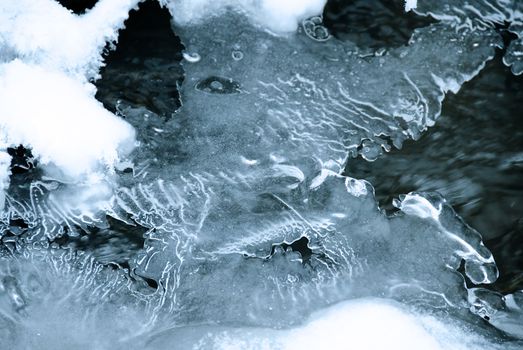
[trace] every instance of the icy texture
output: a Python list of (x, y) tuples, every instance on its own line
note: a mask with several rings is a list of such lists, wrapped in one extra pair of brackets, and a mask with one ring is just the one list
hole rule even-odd
[(463, 82), (475, 76), (502, 41), (491, 25), (473, 29), (459, 26), (470, 19), (438, 18), (440, 22), (416, 31), (408, 46), (374, 53), (334, 39), (318, 40), (303, 31), (289, 37), (277, 37), (256, 28), (242, 15), (231, 9), (225, 14), (176, 28), (186, 47), (186, 57), (199, 57), (185, 62), (186, 77), (182, 87), (183, 106), (172, 121), (161, 122), (150, 112), (143, 121), (144, 110), (123, 107), (121, 111), (139, 130), (142, 145), (135, 157), (134, 174), (142, 183), (134, 186), (131, 176), (115, 197), (112, 215), (124, 221), (129, 215), (140, 225), (151, 228), (143, 252), (130, 264), (136, 274), (159, 282), (170, 296), (164, 304), (176, 309), (179, 324), (215, 322), (259, 326), (287, 326), (299, 322), (301, 316), (337, 301), (362, 296), (385, 296), (414, 303), (426, 304), (461, 315), (470, 307), (462, 278), (457, 272), (461, 265), (471, 284), (489, 284), (498, 277), (492, 256), (482, 244), (479, 235), (461, 222), (441, 197), (413, 193), (397, 203), (406, 215), (387, 219), (376, 206), (371, 186), (353, 179), (339, 177), (327, 169), (339, 170), (347, 156), (361, 155), (372, 160), (384, 149), (401, 145), (406, 138), (416, 138), (438, 118), (445, 91), (457, 91)]
[[(123, 271), (116, 271), (110, 267), (104, 267), (97, 263), (89, 255), (49, 247), (45, 244), (36, 244), (29, 247), (17, 248), (16, 259), (5, 247), (14, 247), (14, 243), (8, 242), (0, 251), (0, 344), (3, 349), (105, 349), (126, 348), (125, 343), (131, 342), (150, 326), (148, 303), (144, 298), (145, 288), (135, 284), (131, 286), (132, 282)], [(149, 300), (155, 300), (155, 295), (149, 294)]]
[[(406, 138), (416, 138), (429, 126), (433, 125), (440, 112), (441, 102), (446, 91), (457, 91), (463, 82), (474, 76), (488, 59), (493, 57), (494, 47), (500, 43), (498, 35), (493, 31), (463, 33), (443, 23), (417, 30), (409, 46), (378, 53), (362, 51), (350, 43), (342, 43), (333, 38), (325, 42), (313, 41), (305, 34), (297, 34), (290, 38), (274, 37), (249, 25), (242, 16), (232, 12), (227, 15), (193, 27), (174, 29), (181, 35), (188, 53), (197, 53), (201, 58), (198, 62), (184, 65), (187, 76), (182, 94), (185, 103), (180, 112), (180, 123), (191, 125), (188, 130), (198, 130), (199, 136), (189, 139), (196, 144), (184, 146), (183, 152), (189, 152), (190, 159), (198, 164), (207, 164), (237, 151), (245, 158), (260, 161), (270, 153), (291, 160), (304, 155), (313, 155), (335, 170), (343, 165), (347, 156), (361, 155), (372, 160), (393, 146), (400, 147)], [(214, 86), (223, 86), (223, 92), (201, 89), (202, 84), (215, 82)], [(242, 126), (221, 133), (232, 120)], [(232, 89), (218, 79), (226, 79), (238, 87)], [(240, 60), (234, 58), (236, 52), (243, 53)], [(212, 153), (212, 161), (203, 157)], [(185, 117), (186, 111), (190, 111), (192, 118)], [(217, 113), (223, 114), (224, 118), (213, 117)], [(447, 55), (440, 55), (438, 49), (444, 50)], [(225, 106), (229, 107), (227, 113), (222, 112)], [(219, 149), (232, 151), (223, 154)], [(251, 136), (242, 130), (250, 130)], [(182, 134), (181, 139), (190, 138)], [(250, 142), (257, 138), (261, 141)]]
[[(387, 150), (419, 135), (437, 120), (446, 91), (457, 92), (462, 84), (476, 75), (503, 42), (491, 23), (507, 19), (501, 14), (490, 17), (461, 4), (451, 7), (419, 1), (417, 11), (434, 14), (439, 22), (415, 32), (408, 46), (375, 52), (329, 37), (318, 16), (304, 21), (301, 30), (285, 37), (274, 35), (252, 24), (250, 6), (260, 6), (262, 17), (273, 11), (272, 2), (243, 2), (240, 10), (225, 6), (209, 19), (192, 20), (196, 10), (189, 5), (186, 22), (176, 19), (175, 31), (180, 34), (187, 50), (180, 111), (167, 121), (144, 109), (119, 104), (118, 111), (135, 127), (140, 144), (131, 161), (117, 164), (120, 185), (109, 202), (105, 200), (110, 189), (103, 186), (95, 195), (89, 186), (83, 199), (60, 180), (44, 178), (10, 192), (2, 216), (2, 240), (6, 253), (2, 266), (1, 317), (10, 347), (31, 347), (38, 338), (19, 334), (44, 334), (47, 338), (38, 342), (46, 348), (79, 347), (96, 338), (98, 348), (130, 347), (129, 329), (138, 334), (142, 343), (182, 326), (222, 324), (233, 337), (248, 337), (240, 327), (295, 327), (282, 336), (284, 343), (294, 336), (305, 342), (319, 327), (321, 334), (343, 310), (375, 315), (361, 325), (361, 316), (346, 322), (366, 329), (368, 324), (377, 322), (386, 333), (392, 318), (403, 321), (397, 326), (409, 337), (399, 345), (410, 346), (413, 333), (428, 347), (453, 348), (462, 338), (444, 324), (459, 324), (470, 337), (463, 348), (518, 348), (521, 344), (511, 342), (494, 328), (483, 324), (481, 307), (487, 298), (472, 299), (473, 287), (488, 285), (499, 275), (492, 254), (485, 248), (478, 233), (463, 223), (441, 196), (428, 193), (412, 193), (397, 200), (398, 214), (389, 218), (377, 207), (372, 186), (364, 181), (338, 175), (348, 157), (360, 154), (371, 161)], [(124, 223), (146, 228), (144, 248), (129, 261), (129, 269), (103, 267), (89, 255), (78, 257), (64, 249), (39, 249), (36, 242), (51, 240), (59, 243), (83, 229), (107, 227), (106, 215)], [(54, 58), (47, 60), (45, 54), (26, 55), (20, 40), (4, 51), (28, 62), (11, 61), (4, 66), (41, 64), (51, 71), (29, 70), (32, 77), (60, 71), (94, 77), (89, 61), (99, 67), (99, 44), (87, 63), (62, 57), (58, 48), (49, 46)], [(353, 306), (302, 324), (309, 315), (338, 302), (363, 297), (389, 298), (422, 309), (443, 321), (420, 326), (403, 308), (380, 301), (357, 301)], [(311, 7), (295, 7), (291, 1), (281, 12), (286, 31), (304, 16), (314, 13), (321, 2), (310, 2)], [(31, 289), (27, 269), (35, 264), (45, 278), (43, 293)], [(90, 331), (66, 339), (55, 334), (64, 323)], [(229, 3), (203, 2), (195, 3), (212, 11)], [(57, 78), (70, 94), (81, 87)], [(114, 1), (116, 14), (134, 3)], [(193, 341), (197, 327), (175, 341)], [(398, 334), (389, 334), (384, 340), (398, 341)], [(178, 16), (175, 2), (170, 4), (174, 17)], [(70, 319), (59, 317), (73, 308)], [(95, 14), (105, 0), (86, 15)], [(141, 348), (150, 346), (139, 342), (132, 345)], [(110, 24), (112, 34), (119, 24)], [(483, 336), (492, 340), (486, 345)]]
[[(296, 325), (302, 323), (303, 316), (339, 301), (366, 296), (388, 297), (426, 308), (441, 309), (457, 317), (467, 318), (468, 298), (461, 275), (456, 272), (463, 259), (468, 278), (477, 283), (490, 283), (496, 278), (496, 269), (491, 255), (482, 244), (478, 234), (465, 226), (441, 198), (411, 194), (398, 204), (406, 214), (388, 219), (376, 207), (371, 187), (366, 183), (322, 171), (313, 179), (293, 179), (299, 185), (291, 192), (274, 190), (269, 194), (255, 196), (233, 191), (225, 186), (225, 191), (212, 193), (195, 177), (179, 190), (168, 183), (160, 182), (150, 186), (141, 186), (130, 192), (123, 190), (115, 200), (141, 224), (155, 228), (147, 234), (148, 241), (143, 255), (138, 255), (131, 265), (131, 276), (141, 275), (158, 280), (160, 286), (156, 292), (136, 291), (136, 286), (124, 277), (98, 265), (88, 256), (76, 258), (74, 254), (58, 250), (29, 250), (9, 264), (21, 264), (23, 269), (36, 268), (44, 280), (50, 274), (59, 276), (39, 283), (54, 289), (30, 289), (28, 271), (10, 268), (2, 274), (25, 290), (0, 296), (15, 305), (5, 311), (7, 319), (15, 318), (14, 324), (8, 324), (7, 329), (35, 329), (48, 337), (44, 339), (47, 348), (52, 348), (59, 339), (65, 347), (73, 342), (81, 344), (91, 337), (90, 332), (71, 339), (62, 339), (55, 333), (65, 321), (83, 327), (90, 323), (89, 332), (101, 331), (100, 348), (105, 348), (110, 344), (126, 344), (126, 329), (142, 323), (140, 337), (157, 337), (151, 322), (159, 318), (163, 327), (203, 323), (265, 327)], [(407, 318), (397, 326), (405, 332), (422, 332), (405, 316), (380, 303), (361, 304), (357, 301), (353, 304), (368, 316), (366, 323), (359, 316), (344, 325), (359, 324), (355, 331), (377, 331), (368, 323), (385, 322), (379, 329), (389, 329), (384, 317), (392, 313), (396, 320)], [(123, 316), (117, 324), (106, 324), (107, 315), (118, 305)], [(453, 348), (447, 337), (451, 334), (457, 338), (456, 332), (444, 327), (445, 335), (433, 335), (446, 348)], [(16, 252), (24, 239), (15, 236), (4, 242)], [(53, 316), (74, 305), (75, 311), (66, 320)], [(309, 254), (303, 247), (299, 250), (292, 243), (304, 237), (308, 239)], [(319, 323), (313, 323), (303, 329), (292, 330), (290, 334), (311, 334), (310, 328)], [(241, 340), (243, 331), (231, 329), (233, 342)], [(33, 338), (21, 337), (8, 333), (17, 342), (31, 342)], [(194, 341), (195, 329), (179, 341)], [(471, 325), (466, 333), (480, 332), (479, 327)], [(16, 315), (21, 308), (30, 316)], [(404, 345), (420, 339), (406, 338)], [(488, 330), (480, 330), (490, 337), (495, 335)], [(504, 342), (503, 348), (518, 348)], [(54, 306), (55, 297), (64, 301)], [(479, 342), (478, 337), (471, 335), (471, 341)], [(387, 341), (398, 340), (392, 335)], [(490, 343), (483, 348), (493, 348)]]
[(505, 64), (512, 67), (512, 72), (517, 75), (523, 74), (523, 4), (519, 14), (518, 24), (510, 26), (510, 30), (518, 36), (518, 38), (510, 43), (505, 56), (504, 59)]
[(347, 349), (348, 347), (358, 349), (427, 349), (431, 350), (440, 349), (502, 349), (484, 338), (473, 336), (459, 326), (451, 331), (451, 327), (457, 327), (453, 324), (448, 325), (433, 317), (414, 313), (403, 306), (383, 299), (357, 299), (352, 301), (336, 304), (311, 316), (303, 326), (289, 330), (280, 330), (253, 328), (230, 329), (223, 327), (214, 327), (184, 328), (171, 330), (157, 336), (151, 343), (155, 349), (168, 349), (171, 344), (176, 343), (184, 348), (201, 349), (276, 349), (287, 350), (328, 348), (329, 349)]
[(456, 6), (454, 0), (447, 0), (435, 2), (430, 0), (420, 0), (417, 5), (416, 12), (422, 14), (428, 14), (438, 19), (444, 19), (450, 21), (454, 21), (457, 27), (466, 30), (473, 30), (486, 28), (490, 27), (494, 23), (501, 25), (509, 24), (509, 30), (516, 34), (518, 38), (510, 43), (504, 60), (507, 65), (512, 67), (513, 73), (518, 75), (523, 73), (523, 55), (522, 51), (523, 25), (523, 2), (519, 1), (493, 0), (477, 0), (469, 1), (463, 6)]
[[(441, 198), (410, 195), (403, 200), (401, 207), (409, 215), (387, 219), (377, 208), (369, 184), (323, 171), (310, 178), (304, 178), (301, 169), (289, 169), (270, 178), (260, 177), (258, 181), (275, 184), (270, 190), (248, 194), (248, 186), (217, 185), (214, 179), (193, 176), (178, 185), (161, 181), (154, 184), (121, 191), (115, 199), (115, 216), (131, 213), (133, 219), (143, 226), (156, 228), (148, 233), (145, 249), (131, 265), (137, 274), (160, 281), (166, 290), (175, 294), (166, 301), (180, 308), (177, 314), (182, 323), (207, 322), (237, 322), (238, 315), (248, 315), (240, 322), (268, 326), (294, 324), (302, 314), (350, 297), (383, 295), (413, 302), (418, 299), (435, 306), (456, 309), (467, 308), (466, 295), (461, 291), (463, 280), (456, 272), (463, 258), (467, 275), (473, 283), (490, 283), (496, 279), (497, 272), (491, 253), (481, 244), (480, 235), (462, 224), (451, 209)], [(305, 238), (309, 251), (291, 244)], [(419, 213), (438, 212), (430, 217)]]

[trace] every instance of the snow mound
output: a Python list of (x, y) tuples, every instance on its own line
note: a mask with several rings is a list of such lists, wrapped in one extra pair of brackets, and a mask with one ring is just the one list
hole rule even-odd
[(3, 154), (0, 173), (0, 208), (4, 202), (4, 191), (8, 186), (8, 168), (5, 151), (7, 147), (15, 147), (21, 144), (32, 149), (33, 154), (38, 157), (42, 165), (53, 165), (47, 171), (64, 180), (72, 181), (98, 178), (118, 160), (120, 156), (127, 154), (134, 146), (134, 130), (129, 124), (105, 110), (94, 97), (95, 87), (87, 81), (99, 77), (99, 70), (103, 63), (102, 53), (107, 44), (115, 42), (129, 11), (138, 4), (139, 0), (102, 0), (83, 16), (74, 15), (54, 0), (5, 0), (0, 5), (0, 150)]
[(312, 16), (321, 14), (327, 1), (325, 0), (289, 0), (285, 1), (269, 0), (255, 1), (257, 0), (223, 0), (219, 1), (209, 0), (184, 0), (180, 1), (166, 0), (160, 0), (160, 2), (167, 5), (175, 21), (181, 25), (185, 25), (202, 21), (207, 20), (211, 17), (225, 13), (232, 8), (245, 13), (256, 23), (276, 33), (283, 33), (294, 32), (302, 20)]
[(0, 51), (9, 51), (25, 62), (38, 64), (50, 68), (58, 69), (73, 75), (79, 75), (88, 78), (98, 77), (98, 70), (103, 63), (102, 52), (107, 43), (111, 43), (117, 40), (118, 30), (122, 28), (129, 11), (138, 4), (139, 0), (101, 0), (89, 11), (85, 15), (79, 16), (72, 13), (54, 0), (3, 0), (0, 5)]
[(13, 145), (23, 144), (31, 147), (35, 156), (39, 157), (42, 164), (52, 163), (57, 166), (68, 176), (75, 177), (95, 169), (99, 163), (109, 166), (118, 160), (118, 150), (123, 155), (133, 148), (134, 129), (126, 122), (107, 111), (94, 97), (95, 89), (92, 84), (79, 82), (60, 72), (54, 71), (16, 60), (0, 66), (0, 119), (2, 144)]

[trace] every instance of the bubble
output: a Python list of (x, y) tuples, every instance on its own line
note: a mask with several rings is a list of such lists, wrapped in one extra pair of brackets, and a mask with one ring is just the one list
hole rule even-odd
[(191, 63), (195, 63), (200, 61), (201, 60), (201, 56), (197, 53), (196, 52), (192, 53), (190, 53), (184, 52), (182, 55), (185, 60)]
[(243, 53), (241, 51), (237, 50), (236, 50), (232, 52), (232, 58), (236, 61), (242, 60), (243, 58)]
[(240, 92), (240, 84), (230, 78), (227, 78), (215, 76), (211, 76), (197, 83), (196, 88), (197, 90), (209, 93), (216, 94), (232, 94)]

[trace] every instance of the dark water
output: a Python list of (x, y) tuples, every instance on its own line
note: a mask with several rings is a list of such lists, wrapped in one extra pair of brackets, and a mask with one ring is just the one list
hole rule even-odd
[(82, 14), (93, 7), (98, 1), (99, 0), (56, 0), (62, 5), (76, 14)]
[(502, 273), (500, 289), (522, 288), (523, 256), (520, 245), (523, 241), (523, 126), (520, 110), (523, 99), (523, 77), (514, 77), (497, 56), (473, 81), (466, 84), (457, 95), (449, 95), (444, 102), (442, 114), (434, 127), (430, 129), (417, 141), (407, 141), (401, 150), (394, 150), (372, 163), (359, 159), (350, 160), (345, 173), (357, 178), (363, 178), (371, 182), (375, 188), (377, 198), (384, 209), (393, 210), (392, 199), (412, 191), (437, 191), (444, 195), (466, 222), (482, 234), (486, 244), (493, 252)]
[(376, 49), (401, 46), (407, 44), (413, 31), (417, 28), (425, 27), (436, 21), (431, 18), (419, 16), (413, 12), (405, 13), (404, 8), (404, 1), (390, 0), (330, 0), (325, 7), (323, 15), (324, 24), (328, 28), (330, 33), (341, 40), (349, 40), (361, 47)]
[[(497, 55), (476, 78), (464, 85), (457, 95), (449, 94), (444, 101), (442, 113), (435, 126), (429, 130), (417, 141), (408, 140), (401, 150), (395, 149), (374, 162), (368, 162), (360, 158), (348, 160), (346, 174), (353, 177), (366, 179), (374, 185), (380, 206), (387, 211), (393, 211), (392, 199), (412, 191), (435, 191), (443, 194), (465, 221), (481, 233), (487, 246), (491, 249), (496, 259), (501, 275), (495, 287), (505, 292), (521, 289), (523, 284), (523, 128), (521, 108), (523, 103), (523, 77), (515, 77), (501, 61), (501, 49)], [(378, 50), (407, 44), (413, 30), (429, 25), (434, 19), (403, 12), (403, 1), (372, 0), (368, 1), (348, 0), (334, 0), (328, 2), (324, 12), (324, 23), (338, 39), (354, 41), (360, 46)], [(512, 37), (500, 28), (507, 44)]]
[(170, 23), (171, 17), (167, 10), (161, 8), (157, 2), (148, 1), (140, 5), (139, 11), (132, 10), (126, 24), (126, 29), (120, 33), (117, 49), (110, 52), (107, 58), (108, 64), (102, 70), (102, 79), (96, 82), (98, 90), (96, 97), (111, 111), (116, 112), (119, 101), (132, 106), (143, 106), (153, 112), (169, 119), (173, 112), (179, 108), (181, 103), (178, 88), (183, 79), (183, 69), (181, 65), (183, 47), (179, 38), (172, 32)]
[[(360, 159), (352, 159), (347, 163), (346, 174), (353, 177), (366, 179), (375, 187), (377, 199), (384, 210), (393, 211), (392, 199), (412, 191), (437, 191), (445, 196), (467, 223), (479, 231), (494, 255), (501, 271), (501, 276), (495, 287), (504, 292), (512, 291), (523, 288), (523, 186), (521, 181), (523, 173), (523, 126), (520, 109), (523, 101), (523, 77), (514, 77), (502, 63), (499, 54), (478, 76), (464, 86), (457, 95), (449, 94), (444, 102), (442, 115), (434, 126), (417, 141), (407, 141), (401, 150), (394, 149), (373, 163)], [(97, 98), (109, 109), (118, 113), (118, 103), (145, 107), (163, 118), (168, 119), (177, 116), (173, 113), (181, 104), (177, 88), (183, 79), (183, 69), (181, 65), (183, 45), (171, 29), (169, 13), (154, 2), (144, 2), (139, 13), (133, 10), (117, 47), (107, 58), (107, 65), (102, 72), (102, 79), (96, 82), (98, 89)], [(407, 44), (413, 29), (429, 25), (433, 19), (404, 13), (401, 1), (329, 1), (324, 12), (324, 22), (332, 34), (343, 40), (350, 40), (375, 51)], [(130, 243), (119, 240), (99, 242), (94, 237), (88, 242), (75, 242), (76, 246), (98, 251), (97, 256), (107, 255), (108, 243)], [(139, 242), (131, 239), (131, 247), (139, 250)], [(116, 237), (122, 237), (122, 230), (114, 229)]]

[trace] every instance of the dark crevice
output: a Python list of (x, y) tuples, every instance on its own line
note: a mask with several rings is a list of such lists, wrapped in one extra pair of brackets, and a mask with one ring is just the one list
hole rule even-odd
[(27, 230), (29, 226), (28, 225), (23, 219), (19, 218), (11, 218), (9, 221), (9, 227), (4, 233), (1, 237), (18, 236), (24, 234)]
[(485, 244), (495, 255), (496, 264), (499, 270), (500, 276), (493, 286), (497, 290), (502, 293), (512, 293), (519, 290), (523, 287), (523, 218), (519, 218), (515, 223), (511, 229), (501, 236), (485, 242)]
[[(319, 260), (331, 266), (336, 265), (337, 264), (322, 252), (313, 250), (310, 245), (310, 241), (307, 237), (303, 236), (302, 237), (292, 242), (288, 243), (285, 242), (272, 244), (270, 254), (262, 259), (269, 260), (278, 254), (286, 254), (290, 252), (294, 252), (300, 254), (302, 264), (313, 268), (314, 263), (313, 260)], [(262, 257), (251, 256), (245, 255), (246, 258), (260, 258)]]
[(158, 289), (159, 285), (157, 281), (151, 278), (147, 277), (137, 274), (135, 270), (133, 270), (132, 275), (132, 277), (136, 279), (137, 278), (143, 280), (149, 287), (154, 289)]
[(273, 244), (271, 248), (270, 256), (269, 257), (273, 256), (276, 252), (278, 248), (281, 248), (284, 252), (291, 251), (300, 253), (302, 260), (304, 263), (310, 259), (312, 255), (313, 251), (308, 246), (310, 240), (306, 237), (302, 237), (297, 240), (290, 243), (285, 243), (285, 242), (277, 244)]
[(86, 228), (75, 227), (73, 232), (69, 232), (68, 228), (64, 228), (64, 234), (51, 242), (59, 245), (59, 246), (87, 252), (93, 255), (100, 264), (107, 265), (114, 264), (120, 266), (128, 266), (128, 262), (131, 257), (143, 247), (145, 241), (144, 236), (148, 229), (137, 224), (131, 225), (116, 219), (110, 216), (106, 216), (107, 227), (94, 227), (90, 226)]
[(514, 33), (509, 30), (509, 25), (511, 25), (507, 22), (502, 25), (498, 25), (500, 24), (495, 25), (496, 29), (502, 38), (503, 42), (503, 48), (502, 50), (504, 55), (511, 42), (518, 39), (518, 35)]
[(22, 198), (27, 196), (32, 182), (40, 179), (43, 174), (42, 170), (38, 165), (38, 161), (34, 156), (30, 148), (20, 145), (17, 147), (7, 148), (7, 152), (11, 157), (10, 171), (11, 173), (9, 187), (9, 194), (18, 198)]
[(37, 162), (33, 156), (31, 150), (26, 148), (21, 145), (17, 146), (19, 147), (13, 148), (7, 148), (7, 152), (11, 157), (11, 161), (10, 170), (13, 175), (22, 174), (29, 172), (37, 166)]
[(130, 12), (129, 18), (125, 23), (125, 29), (120, 32), (118, 42), (115, 50), (110, 52), (106, 58), (106, 65), (101, 71), (102, 78), (96, 82), (97, 90), (96, 98), (108, 109), (116, 113), (120, 104), (134, 107), (143, 107), (163, 117), (169, 118), (181, 105), (179, 90), (184, 74), (181, 64), (183, 46), (180, 40), (173, 32), (170, 21), (171, 17), (168, 10), (160, 7), (157, 1), (150, 0), (140, 4), (139, 8)]
[(432, 18), (420, 16), (412, 12), (405, 13), (403, 0), (329, 0), (324, 9), (323, 22), (333, 36), (341, 40), (354, 42), (360, 47), (376, 49), (381, 48), (399, 47), (407, 44), (415, 29), (428, 26), (436, 21)]
[(94, 5), (99, 1), (97, 0), (55, 0), (60, 4), (74, 13), (79, 15), (83, 14), (88, 10), (94, 7)]

